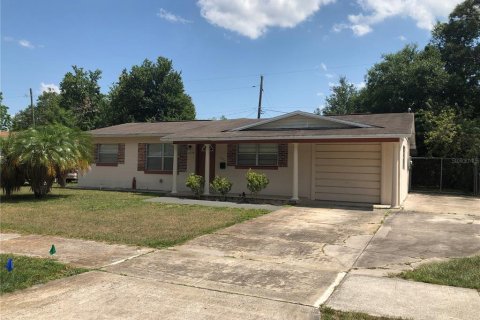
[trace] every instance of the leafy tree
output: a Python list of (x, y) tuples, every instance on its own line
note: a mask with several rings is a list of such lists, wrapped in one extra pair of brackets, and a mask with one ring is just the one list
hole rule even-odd
[(3, 104), (3, 95), (1, 91), (0, 93), (0, 130), (5, 131), (9, 130), (11, 126), (11, 117), (8, 112), (8, 108), (7, 106)]
[(43, 127), (32, 128), (19, 132), (12, 136), (12, 145), (7, 154), (18, 167), (25, 176), (30, 185), (35, 197), (39, 198), (45, 196), (50, 190), (56, 176), (65, 172), (78, 169), (83, 170), (87, 169), (91, 160), (91, 137), (86, 133), (60, 125), (51, 125)]
[(366, 87), (360, 92), (359, 103), (359, 111), (375, 113), (406, 112), (410, 109), (414, 112), (428, 108), (427, 101), (443, 102), (445, 97), (444, 89), (448, 81), (448, 75), (444, 68), (444, 63), (441, 58), (440, 52), (435, 47), (428, 47), (424, 50), (419, 50), (416, 45), (407, 45), (403, 49), (396, 53), (384, 55), (382, 61), (374, 65), (368, 72), (366, 78)]
[(446, 88), (450, 104), (457, 106), (457, 111), (466, 117), (471, 116), (476, 117), (480, 117), (480, 71), (480, 0), (467, 0), (457, 6), (449, 16), (448, 22), (437, 24), (433, 31), (432, 45), (438, 49), (445, 64), (445, 69), (450, 75), (450, 79)]
[[(76, 127), (76, 121), (72, 111), (64, 108), (60, 106), (61, 96), (53, 91), (45, 91), (38, 97), (36, 106), (34, 110), (35, 122), (35, 126), (43, 126), (51, 124), (61, 124), (68, 127)], [(13, 123), (12, 127), (15, 131), (28, 129), (33, 126), (32, 111), (30, 106), (15, 115), (13, 119)]]
[(130, 71), (124, 70), (120, 76), (118, 81), (113, 87), (110, 92), (111, 100), (111, 107), (110, 114), (112, 118), (109, 124), (119, 124), (129, 122), (160, 121), (169, 120), (193, 120), (195, 117), (195, 109), (190, 96), (185, 93), (183, 84), (181, 74), (173, 69), (172, 65), (172, 61), (160, 56), (155, 63), (147, 59), (139, 66), (133, 66)]
[(87, 70), (73, 65), (73, 72), (66, 73), (60, 84), (61, 95), (60, 106), (67, 110), (70, 110), (74, 114), (77, 127), (83, 130), (88, 130), (96, 128), (98, 121), (98, 114), (104, 100), (104, 96), (100, 91), (100, 87), (98, 82), (101, 78), (102, 71), (98, 70), (93, 71)]
[[(322, 112), (323, 114), (328, 115), (343, 115), (352, 113), (356, 111), (356, 104), (358, 96), (358, 91), (354, 84), (348, 82), (345, 76), (341, 76), (339, 82), (339, 84), (332, 87), (331, 89), (332, 93), (326, 99), (326, 105)], [(320, 110), (318, 108), (315, 113), (320, 114)]]
[(14, 136), (10, 135), (4, 138), (0, 138), (0, 185), (3, 191), (7, 197), (10, 197), (11, 193), (20, 189), (24, 185), (25, 181), (25, 176), (19, 163), (18, 158), (14, 156), (13, 151), (13, 146)]

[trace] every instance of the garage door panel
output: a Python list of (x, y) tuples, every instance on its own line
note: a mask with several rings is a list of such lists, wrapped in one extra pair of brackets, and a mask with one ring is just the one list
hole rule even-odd
[(380, 181), (367, 181), (349, 180), (327, 179), (318, 179), (317, 177), (316, 182), (316, 186), (319, 187), (344, 187), (349, 188), (347, 187), (360, 188), (374, 188), (379, 189), (380, 187)]
[(373, 166), (379, 166), (381, 165), (381, 161), (380, 159), (376, 160), (372, 159), (324, 159), (318, 158), (316, 159), (317, 169), (319, 165), (320, 166)]
[(373, 167), (361, 166), (324, 166), (320, 167), (317, 167), (316, 174), (317, 172), (317, 178), (322, 173), (326, 172), (327, 173), (369, 173), (380, 174), (381, 172), (381, 168), (379, 167), (371, 166)]
[(380, 181), (380, 175), (376, 174), (360, 174), (350, 173), (346, 174), (332, 173), (321, 173), (317, 174), (316, 179), (328, 179), (343, 180), (352, 181), (350, 180), (363, 181)]
[(317, 200), (334, 201), (357, 202), (372, 203), (379, 203), (380, 201), (380, 196), (357, 195), (342, 194), (326, 193), (316, 193), (315, 199)]
[(380, 144), (317, 144), (316, 146), (316, 150), (319, 151), (333, 151), (331, 152), (340, 151), (347, 151), (351, 152), (362, 151), (375, 151), (380, 152), (381, 148)]
[(318, 185), (316, 191), (319, 193), (329, 193), (340, 194), (359, 195), (363, 195), (376, 196), (380, 193), (378, 188), (369, 189), (371, 188), (357, 188), (335, 187), (320, 187)]
[(381, 144), (377, 143), (353, 144), (329, 144), (325, 143), (315, 145), (315, 199), (321, 200), (378, 203), (380, 202), (381, 159)]
[(333, 151), (317, 151), (316, 154), (317, 159), (380, 159), (380, 153), (375, 151), (369, 152), (357, 152), (337, 151), (339, 152)]

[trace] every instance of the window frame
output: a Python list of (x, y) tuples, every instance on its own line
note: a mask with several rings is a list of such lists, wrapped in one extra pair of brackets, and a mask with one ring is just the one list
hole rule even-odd
[[(237, 144), (236, 149), (236, 168), (242, 169), (245, 168), (252, 168), (273, 169), (277, 169), (279, 165), (279, 144), (273, 143), (269, 143), (266, 145), (275, 145), (276, 147), (276, 151), (275, 153), (271, 152), (268, 153), (264, 152), (260, 152), (260, 146), (265, 144), (258, 143), (254, 144), (247, 144), (250, 145), (255, 145), (255, 164), (243, 164), (239, 163), (240, 150), (240, 146), (243, 145), (248, 145), (245, 143), (241, 144)], [(261, 154), (266, 154), (270, 155), (275, 154), (276, 158), (275, 164), (259, 164), (259, 159)], [(245, 154), (247, 153), (242, 153)], [(254, 153), (249, 153), (252, 154)]]
[[(170, 156), (166, 156), (166, 152), (165, 151), (166, 145), (171, 145), (172, 147), (173, 148), (173, 144), (163, 143), (146, 143), (145, 152), (145, 162), (144, 167), (145, 165), (144, 172), (147, 173), (161, 173), (172, 174), (173, 172), (173, 164), (174, 156), (173, 149), (172, 150), (172, 155)], [(148, 167), (149, 162), (149, 158), (160, 158), (161, 160), (161, 168), (159, 169), (152, 169)], [(150, 156), (149, 154), (150, 146), (152, 145), (161, 145), (161, 156)], [(165, 159), (167, 158), (171, 158), (172, 160), (172, 168), (170, 169), (165, 169)]]
[[(97, 160), (95, 164), (98, 166), (117, 166), (119, 162), (118, 163), (119, 157), (119, 151), (120, 147), (118, 143), (100, 143), (99, 145), (98, 143), (97, 154)], [(105, 162), (101, 161), (101, 154), (108, 154), (112, 155), (115, 154), (115, 161), (113, 162)], [(102, 146), (106, 145), (115, 146), (116, 146), (116, 153), (109, 153), (101, 152)]]

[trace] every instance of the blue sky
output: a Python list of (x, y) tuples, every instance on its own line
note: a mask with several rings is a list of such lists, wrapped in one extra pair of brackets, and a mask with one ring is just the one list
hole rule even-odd
[(231, 118), (256, 116), (259, 76), (264, 75), (264, 118), (299, 109), (310, 112), (323, 105), (332, 84), (337, 82), (340, 75), (346, 75), (351, 82), (361, 87), (367, 69), (380, 60), (382, 54), (397, 51), (407, 43), (426, 44), (430, 38), (430, 28), (437, 19), (443, 21), (459, 0), (432, 1), (428, 0), (354, 0), (350, 1), (330, 0), (248, 0), (155, 1), (151, 0), (89, 0), (67, 1), (1, 0), (1, 90), (12, 115), (29, 104), (28, 91), (31, 87), (35, 95), (39, 95), (44, 88), (57, 86), (66, 72), (74, 65), (90, 69), (101, 69), (103, 74), (100, 84), (105, 94), (124, 68), (141, 63), (145, 58), (152, 59), (163, 56), (173, 60), (174, 68), (182, 72), (186, 92), (192, 96), (199, 119), (225, 116)]

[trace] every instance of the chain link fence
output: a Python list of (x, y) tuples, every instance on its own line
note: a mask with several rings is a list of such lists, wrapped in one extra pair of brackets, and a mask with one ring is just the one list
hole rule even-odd
[(410, 175), (410, 190), (415, 191), (433, 191), (447, 193), (455, 193), (480, 196), (480, 173), (479, 171), (480, 163), (479, 159), (453, 158), (419, 157), (412, 157)]

